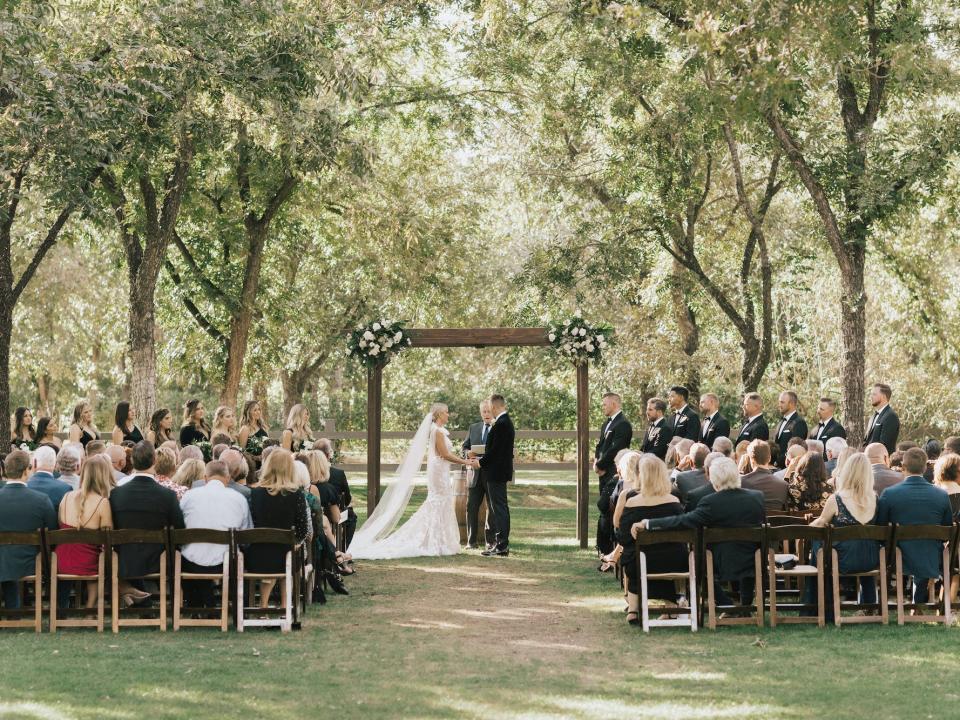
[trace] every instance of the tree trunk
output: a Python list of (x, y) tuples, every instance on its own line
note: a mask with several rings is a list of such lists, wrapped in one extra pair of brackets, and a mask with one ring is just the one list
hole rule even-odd
[(841, 326), (843, 357), (841, 380), (847, 437), (851, 447), (861, 447), (865, 434), (864, 402), (865, 398), (865, 367), (866, 297), (864, 279), (864, 252), (863, 245), (851, 246), (848, 252), (851, 257), (846, 271), (841, 273)]
[(303, 402), (303, 396), (306, 389), (308, 377), (302, 370), (297, 370), (293, 371), (282, 371), (281, 378), (284, 397), (283, 402), (283, 414), (282, 421), (284, 422), (291, 408), (295, 405)]
[(14, 303), (7, 293), (3, 292), (0, 296), (0, 451), (4, 456), (9, 452), (12, 429), (10, 422), (10, 358)]
[(154, 301), (156, 275), (152, 279), (142, 276), (150, 274), (141, 265), (141, 272), (136, 273), (139, 281), (135, 281), (132, 272), (129, 293), (128, 344), (131, 364), (130, 401), (139, 419), (149, 418), (156, 408), (156, 366)]
[(683, 383), (694, 397), (699, 395), (699, 368), (693, 359), (694, 355), (699, 347), (699, 330), (695, 315), (688, 302), (688, 283), (683, 265), (674, 257), (673, 262), (673, 283), (671, 295), (672, 304), (675, 311), (675, 317), (680, 334), (681, 346), (685, 356), (683, 371)]

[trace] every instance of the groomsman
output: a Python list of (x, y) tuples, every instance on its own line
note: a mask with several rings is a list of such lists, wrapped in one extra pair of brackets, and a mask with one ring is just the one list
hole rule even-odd
[(667, 400), (670, 407), (674, 412), (670, 422), (672, 436), (690, 439), (695, 442), (699, 441), (700, 430), (699, 417), (693, 409), (688, 405), (689, 392), (685, 386), (674, 386), (669, 390)]
[(775, 439), (780, 449), (778, 457), (778, 465), (782, 468), (786, 468), (786, 457), (788, 444), (791, 438), (796, 437), (806, 440), (808, 433), (807, 424), (797, 411), (798, 397), (794, 391), (786, 391), (781, 393), (778, 399), (778, 405), (782, 416), (776, 432)]
[(651, 453), (664, 460), (672, 437), (671, 430), (664, 416), (667, 406), (665, 401), (660, 398), (653, 398), (647, 401), (646, 414), (649, 424), (642, 447), (642, 453)]
[[(490, 525), (491, 505), (488, 495), (486, 480), (482, 469), (474, 468), (472, 484), (468, 490), (468, 498), (466, 514), (467, 536), (467, 548), (472, 549), (478, 548), (479, 522), (479, 511), (484, 498), (487, 498), (487, 512), (484, 521), (484, 531), (487, 550), (493, 547), (496, 541), (496, 535)], [(479, 409), (482, 420), (469, 426), (468, 434), (462, 446), (464, 453), (469, 457), (477, 457), (470, 449), (474, 446), (486, 445), (490, 428), (494, 419), (489, 399), (485, 399), (480, 404)]]
[(819, 424), (809, 433), (809, 439), (814, 439), (823, 442), (826, 448), (827, 441), (834, 437), (846, 438), (846, 432), (842, 425), (835, 419), (836, 401), (828, 397), (821, 397), (817, 409), (817, 413)]
[(896, 450), (900, 426), (899, 418), (890, 406), (889, 401), (892, 395), (892, 391), (889, 385), (878, 383), (871, 388), (870, 401), (875, 410), (869, 425), (865, 445), (876, 442), (883, 444), (887, 449), (888, 453), (893, 454)]
[(632, 426), (622, 413), (622, 401), (620, 395), (613, 393), (606, 393), (602, 399), (602, 410), (607, 420), (603, 423), (600, 433), (600, 439), (595, 449), (595, 456), (594, 469), (598, 475), (600, 492), (602, 493), (604, 485), (616, 474), (615, 467), (615, 459), (618, 452), (629, 447), (632, 439)]
[(699, 441), (711, 448), (717, 437), (730, 437), (730, 423), (719, 413), (719, 399), (715, 393), (707, 393), (700, 397), (700, 408), (703, 414), (704, 420), (702, 424)]
[(742, 407), (745, 420), (734, 443), (734, 448), (743, 440), (751, 441), (755, 439), (769, 440), (769, 430), (762, 413), (762, 398), (759, 393), (747, 393), (744, 397)]

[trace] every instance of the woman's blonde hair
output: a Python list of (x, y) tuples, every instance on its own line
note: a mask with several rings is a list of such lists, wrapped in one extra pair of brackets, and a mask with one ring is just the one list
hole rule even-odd
[(227, 411), (234, 412), (235, 422), (236, 420), (236, 414), (232, 407), (223, 405), (216, 407), (213, 422), (213, 429), (214, 431), (219, 427), (222, 420)]
[(309, 490), (311, 484), (311, 477), (310, 472), (306, 464), (298, 459), (294, 461), (294, 472), (298, 486), (304, 490)]
[(440, 413), (444, 411), (448, 411), (448, 407), (446, 404), (437, 402), (432, 404), (430, 408), (430, 413), (434, 422), (436, 422)]
[(634, 486), (639, 492), (642, 497), (659, 497), (669, 494), (671, 488), (668, 469), (665, 463), (656, 456), (651, 454), (644, 454), (638, 459), (637, 475)]
[(290, 429), (295, 440), (312, 439), (312, 431), (308, 421), (304, 420), (304, 414), (307, 409), (305, 405), (298, 403), (293, 406), (288, 414), (286, 426)]
[(847, 461), (855, 454), (857, 454), (857, 450), (855, 448), (847, 446), (842, 449), (837, 457), (837, 461), (833, 473), (834, 478), (839, 478), (841, 470)]
[(837, 475), (836, 485), (837, 491), (845, 500), (866, 510), (869, 514), (876, 505), (877, 499), (874, 490), (874, 480), (871, 462), (863, 452), (853, 452), (846, 459)]
[(937, 486), (944, 487), (947, 482), (960, 482), (960, 455), (952, 453), (946, 453), (935, 462), (934, 469), (934, 481)]
[[(82, 511), (86, 498), (91, 494), (106, 498), (111, 492), (113, 485), (113, 469), (110, 460), (100, 454), (87, 459), (82, 468), (78, 494), (79, 508), (78, 516)], [(79, 527), (83, 527), (83, 519), (81, 514)]]
[(202, 459), (189, 458), (183, 461), (171, 479), (174, 484), (190, 489), (195, 481), (204, 479), (205, 465)]
[(162, 446), (156, 449), (156, 456), (155, 471), (157, 475), (170, 478), (177, 471), (177, 455), (171, 448)]
[(299, 453), (296, 457), (297, 460), (305, 464), (310, 474), (311, 483), (315, 484), (327, 482), (330, 476), (330, 463), (323, 451), (313, 450), (312, 451)]
[(633, 450), (627, 449), (619, 452), (615, 461), (617, 473), (623, 482), (623, 486), (633, 487), (633, 478), (635, 478), (636, 468), (636, 464), (641, 454)]
[(275, 448), (265, 460), (262, 468), (259, 486), (266, 489), (272, 495), (289, 492), (294, 492), (301, 489), (295, 473), (294, 456), (290, 451), (282, 448)]

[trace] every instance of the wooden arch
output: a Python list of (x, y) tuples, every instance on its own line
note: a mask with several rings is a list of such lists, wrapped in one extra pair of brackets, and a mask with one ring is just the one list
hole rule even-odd
[[(477, 329), (410, 329), (405, 331), (411, 341), (410, 348), (487, 347), (511, 347), (536, 346), (549, 347), (548, 330), (544, 328), (481, 328)], [(589, 469), (590, 471), (588, 364), (576, 366), (577, 398), (577, 458), (576, 535), (582, 549), (587, 547), (588, 535)], [(380, 497), (382, 420), (382, 390), (383, 366), (368, 368), (367, 442), (367, 504), (368, 514), (372, 512)]]

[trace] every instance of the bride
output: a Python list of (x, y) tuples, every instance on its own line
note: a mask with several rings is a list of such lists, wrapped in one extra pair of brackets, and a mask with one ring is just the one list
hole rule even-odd
[[(436, 402), (423, 420), (398, 471), (395, 479), (383, 494), (378, 504), (361, 528), (356, 531), (349, 548), (354, 559), (387, 559), (411, 557), (452, 555), (460, 552), (460, 535), (454, 507), (454, 497), (450, 474), (450, 464), (466, 465), (466, 461), (454, 455), (446, 425), (449, 418), (448, 406)], [(419, 471), (425, 451), (427, 455), (427, 499), (405, 523), (394, 531), (408, 504), (413, 490), (413, 482)]]

